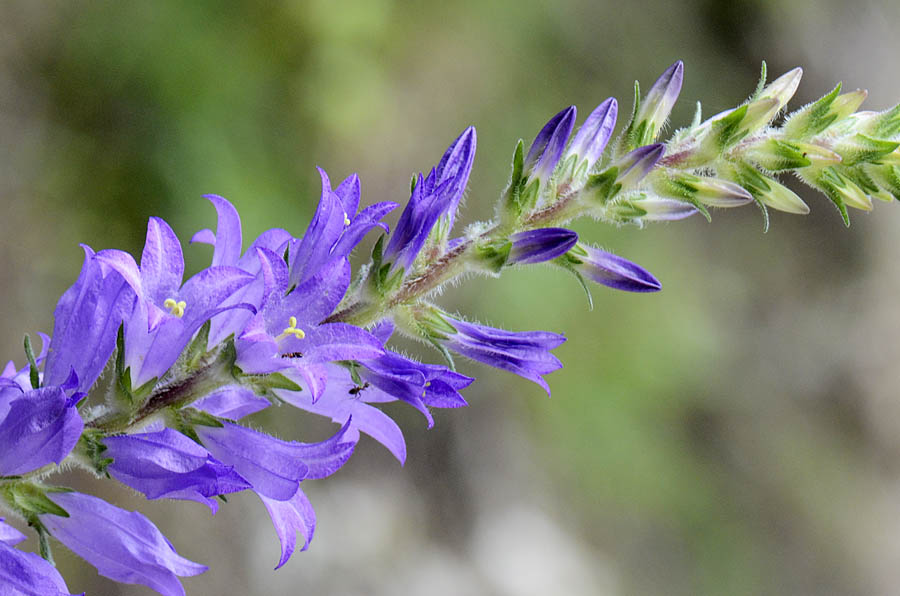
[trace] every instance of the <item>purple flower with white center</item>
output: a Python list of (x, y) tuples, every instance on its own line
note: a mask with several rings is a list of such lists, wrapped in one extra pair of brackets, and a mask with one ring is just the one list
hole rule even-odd
[(53, 565), (36, 554), (24, 552), (10, 546), (11, 543), (0, 538), (0, 596), (71, 596), (69, 591), (62, 577)]
[(306, 551), (315, 532), (316, 518), (314, 509), (303, 491), (299, 487), (296, 493), (290, 499), (281, 501), (258, 495), (262, 501), (272, 521), (281, 544), (281, 556), (275, 568), (276, 570), (283, 566), (290, 558), (296, 548), (297, 534), (301, 535), (304, 541), (300, 551)]
[(380, 227), (388, 232), (387, 226), (380, 221), (385, 215), (397, 207), (397, 203), (383, 202), (369, 206), (357, 214), (360, 198), (360, 186), (358, 177), (355, 173), (343, 181), (336, 189), (332, 190), (327, 174), (320, 167), (319, 172), (322, 179), (322, 195), (315, 214), (302, 238), (291, 241), (289, 257), (290, 267), (290, 282), (292, 286), (302, 284), (317, 274), (325, 266), (336, 260), (346, 258), (367, 233), (374, 227)]
[(191, 500), (207, 505), (214, 515), (218, 508), (217, 502), (210, 497), (237, 492), (250, 488), (249, 484), (229, 467), (215, 459), (203, 447), (177, 431), (165, 427), (162, 431), (106, 437), (102, 442), (107, 448), (103, 455), (114, 460), (105, 470), (119, 481), (142, 493), (149, 499), (165, 498)]
[(168, 224), (158, 218), (150, 218), (146, 241), (139, 268), (130, 254), (117, 250), (101, 250), (95, 258), (121, 275), (138, 296), (134, 311), (125, 321), (125, 364), (130, 370), (132, 386), (139, 387), (154, 378), (162, 377), (174, 363), (193, 335), (208, 319), (221, 312), (238, 306), (252, 308), (246, 305), (219, 306), (233, 293), (253, 280), (253, 276), (234, 266), (216, 266), (205, 269), (192, 277), (182, 286), (184, 263), (180, 243)]
[(381, 343), (367, 331), (345, 323), (321, 323), (334, 309), (343, 297), (350, 282), (350, 265), (346, 259), (335, 260), (324, 267), (319, 273), (288, 293), (289, 283), (287, 267), (282, 258), (260, 247), (257, 251), (265, 287), (263, 299), (259, 310), (236, 341), (237, 355), (236, 365), (246, 373), (262, 374), (287, 369), (296, 370), (308, 383), (314, 399), (321, 393), (327, 378), (323, 365), (329, 361), (375, 358), (384, 352)]
[(575, 155), (579, 162), (586, 161), (586, 169), (590, 170), (602, 155), (612, 134), (616, 123), (618, 106), (615, 98), (608, 98), (597, 107), (588, 117), (580, 128), (566, 152), (566, 158)]
[(618, 256), (603, 250), (580, 243), (566, 254), (564, 264), (590, 280), (615, 289), (634, 292), (654, 292), (661, 290), (661, 284), (653, 275), (638, 265)]
[(542, 185), (548, 181), (561, 157), (573, 129), (577, 112), (575, 106), (571, 106), (558, 113), (548, 121), (535, 138), (524, 161), (523, 173), (529, 178), (540, 180)]
[(61, 297), (54, 312), (54, 330), (44, 368), (43, 381), (44, 385), (59, 385), (65, 382), (74, 370), (79, 381), (74, 391), (85, 392), (94, 384), (115, 349), (117, 329), (131, 310), (135, 294), (119, 275), (104, 275), (100, 263), (94, 260), (94, 252), (84, 245), (85, 259), (79, 278)]
[(5, 416), (0, 423), (0, 444), (3, 448), (0, 452), (0, 476), (13, 476), (27, 473), (51, 463), (59, 464), (72, 450), (80, 438), (84, 424), (74, 404), (82, 395), (77, 393), (71, 398), (67, 397), (63, 388), (54, 386), (24, 392), (17, 398), (9, 400)]
[[(266, 231), (256, 238), (242, 257), (242, 229), (239, 214), (232, 204), (222, 197), (215, 195), (204, 195), (210, 201), (216, 210), (218, 219), (216, 232), (206, 229), (198, 231), (191, 239), (190, 243), (202, 243), (212, 245), (214, 249), (211, 266), (234, 266), (257, 277), (254, 281), (240, 288), (222, 302), (221, 306), (228, 306), (244, 303), (258, 308), (261, 302), (264, 288), (261, 277), (257, 275), (261, 269), (255, 248), (264, 248), (281, 255), (293, 237), (286, 231), (276, 227)], [(252, 311), (242, 308), (233, 308), (216, 316), (210, 320), (210, 330), (208, 340), (209, 349), (219, 344), (231, 335), (240, 333), (253, 315)]]
[(419, 173), (410, 198), (384, 251), (383, 261), (393, 263), (392, 271), (401, 268), (408, 272), (439, 219), (446, 215), (448, 234), (455, 217), (455, 213), (466, 187), (476, 151), (476, 135), (474, 127), (469, 127), (450, 145), (437, 166), (425, 178)]
[(542, 228), (513, 234), (508, 238), (512, 243), (506, 264), (510, 265), (521, 264), (534, 264), (554, 259), (565, 253), (574, 246), (578, 239), (578, 235), (573, 231), (563, 228)]
[(442, 323), (441, 328), (431, 331), (434, 339), (453, 351), (474, 360), (511, 372), (536, 383), (545, 389), (549, 396), (550, 390), (543, 376), (562, 367), (561, 363), (550, 351), (565, 342), (565, 337), (559, 334), (543, 331), (515, 332), (467, 322), (435, 310), (432, 316), (440, 317)]
[(39, 516), (40, 520), (55, 538), (95, 567), (101, 575), (122, 583), (146, 585), (165, 596), (184, 596), (185, 592), (178, 578), (197, 575), (207, 570), (206, 566), (195, 563), (179, 555), (154, 524), (140, 513), (123, 510), (95, 497), (75, 492), (54, 492), (47, 496), (68, 513), (68, 518), (48, 513)]
[(347, 438), (348, 422), (331, 438), (318, 443), (310, 444), (280, 440), (266, 434), (229, 422), (223, 422), (221, 426), (195, 425), (195, 431), (209, 452), (219, 460), (233, 467), (238, 474), (249, 482), (253, 491), (262, 496), (279, 501), (289, 500), (296, 494), (301, 480), (325, 478), (338, 470), (350, 457), (356, 442)]

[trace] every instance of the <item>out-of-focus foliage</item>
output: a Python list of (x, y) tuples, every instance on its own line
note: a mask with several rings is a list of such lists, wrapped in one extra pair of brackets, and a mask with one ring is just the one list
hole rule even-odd
[[(311, 550), (277, 573), (258, 572), (277, 559), (257, 502), (236, 498), (212, 520), (194, 508), (141, 506), (188, 556), (211, 564), (210, 573), (187, 582), (190, 593), (419, 593), (446, 593), (541, 594), (870, 594), (896, 590), (900, 451), (899, 317), (893, 298), (900, 287), (896, 242), (900, 205), (881, 205), (847, 232), (826, 200), (799, 189), (814, 211), (808, 218), (775, 215), (768, 235), (753, 211), (645, 229), (582, 228), (607, 247), (650, 268), (663, 282), (663, 293), (641, 296), (596, 292), (593, 312), (572, 280), (549, 269), (469, 282), (452, 290), (442, 304), (483, 312), (491, 324), (566, 332), (570, 340), (558, 351), (567, 368), (550, 376), (552, 400), (522, 380), (466, 363), (481, 379), (465, 410), (442, 412), (431, 432), (413, 415), (404, 419), (411, 452), (405, 471), (372, 442), (318, 495), (319, 528)], [(505, 183), (514, 142), (534, 135), (548, 116), (572, 102), (585, 114), (610, 94), (628, 111), (634, 77), (647, 85), (677, 57), (686, 63), (685, 83), (672, 125), (688, 124), (695, 99), (712, 115), (751, 93), (762, 58), (774, 74), (800, 64), (807, 73), (792, 107), (821, 95), (842, 78), (846, 88), (868, 87), (873, 110), (900, 101), (900, 75), (884, 61), (900, 50), (890, 27), (900, 23), (900, 9), (885, 1), (847, 7), (839, 2), (516, 2), (407, 3), (387, 0), (290, 2), (181, 2), (7, 3), (0, 7), (0, 356), (19, 359), (21, 334), (51, 328), (51, 307), (81, 266), (79, 243), (139, 249), (148, 215), (163, 215), (183, 238), (214, 221), (201, 193), (221, 193), (237, 205), (250, 237), (275, 224), (301, 233), (318, 198), (317, 163), (338, 178), (359, 171), (365, 201), (406, 200), (409, 174), (426, 166), (469, 123), (478, 127), (479, 147), (465, 214), (486, 217)], [(72, 589), (112, 595), (113, 585), (77, 572), (77, 561), (59, 560)], [(283, 436), (307, 428), (294, 417), (280, 416)], [(113, 497), (134, 508), (138, 500), (123, 493)]]

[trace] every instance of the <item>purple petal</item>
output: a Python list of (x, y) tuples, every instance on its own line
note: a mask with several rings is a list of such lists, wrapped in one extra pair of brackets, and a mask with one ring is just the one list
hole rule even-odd
[(295, 317), (304, 324), (317, 324), (331, 314), (343, 298), (351, 280), (351, 268), (347, 259), (341, 258), (330, 263), (323, 268), (320, 273), (304, 282), (285, 298), (281, 310)]
[(183, 254), (179, 240), (168, 224), (160, 218), (151, 217), (149, 221), (145, 246), (141, 258), (140, 272), (146, 299), (161, 304), (175, 293), (181, 285), (184, 269)]
[(211, 317), (209, 312), (217, 307), (235, 292), (252, 281), (254, 276), (236, 267), (224, 266), (206, 268), (190, 278), (176, 295), (167, 297), (177, 300), (183, 300), (186, 304), (183, 318), (185, 325), (190, 327), (198, 321), (203, 322)]
[(657, 132), (669, 115), (676, 102), (681, 90), (683, 77), (683, 63), (679, 60), (666, 69), (653, 85), (644, 100), (635, 118), (635, 122), (650, 121)]
[(231, 203), (222, 197), (211, 194), (205, 196), (213, 205), (217, 212), (218, 222), (213, 244), (215, 248), (211, 264), (215, 266), (226, 265), (236, 265), (241, 255), (242, 243), (242, 235), (240, 218), (237, 211)]
[(24, 474), (54, 462), (58, 464), (69, 454), (79, 440), (84, 424), (74, 405), (70, 403), (62, 389), (58, 387), (44, 387), (26, 393), (20, 397), (9, 402), (8, 414), (0, 424), (0, 445), (5, 446), (0, 452), (0, 476), (10, 476)]
[(507, 262), (508, 265), (521, 264), (531, 264), (543, 262), (556, 258), (565, 253), (574, 246), (578, 238), (577, 234), (570, 230), (562, 228), (543, 228), (514, 234), (509, 237), (512, 245)]
[(636, 292), (653, 292), (661, 289), (661, 284), (653, 275), (638, 265), (606, 251), (585, 245), (578, 245), (577, 249), (570, 252), (570, 256), (581, 262), (574, 265), (574, 269), (586, 277), (596, 282), (615, 289)]
[(196, 426), (195, 430), (206, 448), (219, 460), (234, 467), (235, 471), (249, 482), (256, 493), (278, 500), (287, 500), (295, 494), (300, 482), (307, 477), (309, 469), (302, 459), (303, 447), (298, 443), (282, 441), (268, 435), (234, 424), (225, 422), (223, 427)]
[(449, 181), (444, 188), (442, 201), (445, 205), (443, 212), (448, 214), (449, 228), (452, 228), (458, 206), (466, 187), (473, 164), (476, 151), (477, 139), (475, 128), (470, 126), (461, 133), (445, 152), (436, 168), (437, 184), (441, 185)]
[(300, 340), (290, 337), (284, 340), (283, 347), (289, 352), (302, 352), (304, 362), (313, 363), (321, 363), (340, 360), (360, 360), (379, 357), (384, 351), (382, 345), (376, 338), (366, 331), (355, 326), (343, 323), (329, 323), (308, 329), (305, 338)]
[(10, 545), (14, 545), (26, 539), (27, 537), (15, 528), (5, 523), (4, 522), (4, 518), (0, 518), (0, 543), (4, 543)]
[(561, 157), (574, 125), (577, 113), (575, 106), (571, 106), (558, 113), (548, 121), (538, 134), (531, 146), (524, 162), (524, 170), (530, 177), (545, 180), (549, 179)]
[(122, 583), (143, 584), (166, 596), (184, 596), (185, 592), (177, 577), (197, 575), (206, 571), (207, 567), (190, 561), (179, 555), (151, 521), (139, 513), (126, 511), (95, 497), (75, 492), (62, 492), (49, 494), (52, 500), (68, 512), (69, 518), (45, 513), (39, 517), (55, 538), (95, 567), (101, 575)]
[(125, 281), (142, 300), (148, 299), (145, 293), (140, 270), (137, 264), (132, 256), (126, 252), (114, 249), (100, 250), (94, 257), (104, 268), (103, 275), (108, 275), (110, 269), (121, 275)]
[(302, 239), (294, 243), (290, 252), (290, 281), (292, 285), (296, 285), (315, 275), (319, 270), (329, 259), (332, 248), (338, 240), (345, 227), (345, 214), (340, 198), (326, 187), (327, 177), (323, 179), (323, 192), (315, 214)]
[(398, 203), (388, 202), (380, 202), (366, 208), (355, 217), (344, 231), (331, 253), (333, 257), (347, 257), (369, 231), (376, 226), (385, 226), (380, 220), (388, 213), (397, 207)]
[(588, 117), (579, 130), (567, 152), (568, 155), (578, 155), (580, 160), (587, 160), (589, 169), (595, 164), (602, 154), (613, 132), (617, 117), (617, 101), (613, 98), (608, 98), (597, 107)]
[(71, 596), (62, 577), (53, 565), (34, 553), (22, 552), (0, 541), (0, 596)]
[(193, 407), (217, 417), (226, 419), (237, 420), (268, 408), (271, 403), (266, 399), (257, 395), (252, 391), (242, 386), (232, 385), (220, 389), (193, 403)]
[(620, 171), (616, 180), (624, 186), (635, 185), (648, 174), (662, 157), (665, 151), (665, 146), (660, 143), (639, 147), (623, 157), (616, 163)]
[(130, 313), (134, 300), (134, 294), (120, 275), (103, 276), (101, 264), (93, 259), (93, 251), (85, 245), (85, 261), (79, 278), (61, 297), (54, 312), (54, 326), (53, 337), (44, 370), (44, 385), (59, 385), (67, 379), (73, 370), (79, 379), (75, 391), (87, 391), (97, 379), (114, 351), (117, 331), (124, 318)]
[(354, 173), (344, 180), (333, 192), (340, 198), (343, 209), (347, 216), (352, 218), (356, 214), (360, 200), (360, 183), (358, 175)]
[(287, 501), (278, 501), (259, 495), (270, 516), (281, 544), (281, 556), (275, 569), (282, 567), (290, 558), (296, 547), (296, 539), (298, 532), (304, 540), (301, 552), (307, 549), (314, 533), (316, 522), (315, 513), (311, 504), (302, 490), (298, 488), (296, 494)]

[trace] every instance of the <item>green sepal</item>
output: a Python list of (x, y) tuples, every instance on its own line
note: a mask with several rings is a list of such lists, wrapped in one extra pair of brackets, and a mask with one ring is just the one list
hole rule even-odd
[(712, 122), (710, 134), (704, 140), (704, 144), (715, 150), (715, 154), (720, 154), (744, 138), (749, 131), (741, 126), (747, 114), (748, 110), (750, 104), (744, 104), (723, 117), (717, 119)]
[(647, 215), (647, 211), (636, 205), (631, 200), (619, 199), (612, 201), (606, 206), (605, 213), (610, 219), (620, 222), (627, 222), (639, 219)]
[(24, 349), (27, 360), (29, 364), (29, 370), (30, 382), (33, 389), (38, 389), (40, 386), (40, 377), (33, 348), (29, 334), (25, 334), (23, 344), (24, 342)]
[(701, 103), (699, 100), (696, 104), (696, 106), (693, 118), (690, 129), (695, 129), (701, 124), (702, 120), (702, 108)]
[(765, 169), (774, 172), (796, 169), (812, 165), (812, 161), (801, 147), (795, 144), (777, 139), (770, 138), (763, 142), (756, 144), (745, 153), (744, 157)]
[(39, 552), (41, 557), (55, 567), (55, 562), (52, 553), (52, 549), (50, 539), (50, 533), (44, 525), (38, 518), (29, 521), (29, 525), (34, 528), (38, 535), (39, 543)]
[(486, 270), (495, 273), (499, 273), (507, 262), (512, 245), (512, 243), (508, 240), (479, 244), (475, 248), (475, 254), (476, 263)]
[(616, 182), (619, 174), (619, 170), (617, 166), (611, 166), (598, 174), (590, 175), (582, 191), (582, 196), (586, 197), (592, 202), (604, 204), (617, 194), (621, 189), (622, 186)]
[(9, 484), (1, 488), (5, 501), (28, 520), (36, 519), (38, 515), (51, 514), (69, 518), (67, 511), (49, 499), (46, 492), (68, 492), (67, 489), (49, 489), (27, 482)]
[(426, 305), (422, 305), (411, 310), (412, 317), (423, 337), (430, 340), (444, 340), (457, 333), (457, 329), (445, 319), (441, 310), (435, 307)]
[(511, 173), (509, 183), (502, 196), (501, 201), (501, 214), (506, 221), (516, 221), (523, 213), (521, 197), (523, 186), (526, 180), (523, 175), (524, 167), (524, 142), (521, 138), (515, 147), (511, 168)]
[(186, 370), (194, 370), (206, 354), (211, 326), (211, 320), (207, 320), (202, 326), (185, 350), (183, 354)]
[(455, 362), (449, 350), (435, 338), (428, 336), (427, 341), (441, 354), (450, 370), (455, 372), (456, 370)]
[(107, 474), (107, 468), (115, 459), (103, 456), (108, 447), (101, 441), (109, 435), (97, 429), (86, 428), (79, 440), (77, 448), (79, 453), (90, 461), (93, 468), (97, 473), (102, 475)]
[(750, 99), (751, 102), (756, 100), (760, 98), (761, 94), (764, 90), (767, 77), (767, 63), (763, 60), (761, 64), (760, 75), (756, 88)]
[(785, 137), (793, 139), (805, 139), (818, 134), (822, 132), (837, 121), (845, 118), (857, 110), (866, 97), (866, 92), (859, 90), (840, 95), (842, 85), (839, 83), (832, 92), (813, 103), (792, 114), (785, 123), (783, 130)]
[(843, 181), (836, 174), (831, 167), (823, 169), (817, 181), (819, 189), (832, 201), (839, 211), (846, 227), (850, 226), (849, 214), (845, 203), (839, 191), (837, 185), (843, 185)]
[(195, 425), (217, 428), (223, 428), (224, 424), (221, 419), (206, 412), (192, 408), (184, 410), (187, 414), (186, 419), (192, 426), (197, 426)]
[(876, 162), (881, 158), (893, 152), (900, 146), (900, 142), (896, 142), (878, 139), (861, 134), (857, 134), (852, 137), (843, 140), (833, 149), (843, 158), (842, 165), (851, 166), (865, 162)]
[(347, 369), (354, 384), (357, 386), (363, 385), (363, 381), (360, 375), (359, 370), (361, 366), (359, 362), (351, 360), (347, 360), (345, 361), (338, 361), (337, 364)]
[(770, 224), (770, 219), (768, 209), (763, 201), (754, 195), (753, 194), (753, 199), (755, 203), (760, 209), (763, 219), (764, 225), (763, 232), (766, 233), (768, 232)]
[(410, 188), (410, 194), (413, 194), (418, 182), (418, 177), (415, 173), (411, 175)]
[(707, 221), (711, 223), (712, 218), (710, 213), (707, 207), (694, 197), (683, 199), (689, 203), (697, 209), (704, 217)]
[(893, 165), (879, 165), (867, 168), (868, 172), (881, 189), (882, 188), (892, 195), (896, 200), (900, 200), (900, 167)]
[(877, 115), (872, 121), (867, 130), (871, 136), (878, 138), (893, 138), (900, 133), (900, 104), (890, 109)]
[[(577, 271), (572, 265), (581, 263), (581, 261), (568, 253), (566, 253), (552, 261), (573, 275), (583, 290), (588, 301), (590, 311), (592, 311), (594, 307), (592, 295), (590, 288), (586, 281), (579, 271)], [(586, 255), (586, 252), (576, 244), (570, 252), (570, 253), (577, 248), (578, 251)]]
[(382, 234), (376, 242), (373, 248), (371, 257), (373, 269), (377, 271), (382, 267), (383, 259), (383, 252), (386, 235)]

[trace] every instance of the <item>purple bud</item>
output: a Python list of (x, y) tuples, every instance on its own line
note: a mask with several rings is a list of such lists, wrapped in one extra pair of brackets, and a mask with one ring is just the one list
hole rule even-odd
[(618, 177), (616, 181), (624, 187), (633, 186), (642, 180), (653, 168), (662, 157), (665, 151), (665, 146), (660, 143), (639, 147), (632, 151), (620, 159), (616, 164), (619, 169)]
[(574, 125), (576, 117), (576, 106), (570, 106), (551, 118), (538, 134), (531, 146), (524, 162), (524, 171), (529, 177), (546, 181), (552, 174), (561, 157)]
[[(679, 60), (666, 69), (653, 85), (641, 104), (632, 124), (633, 130), (642, 131), (639, 138), (635, 138), (634, 142), (639, 145), (651, 142), (656, 139), (657, 134), (667, 119), (678, 98), (682, 86), (683, 74), (683, 63)], [(646, 123), (642, 130), (641, 123)]]
[(587, 160), (589, 169), (595, 164), (602, 154), (611, 136), (616, 123), (618, 106), (615, 98), (608, 98), (597, 107), (588, 117), (579, 130), (568, 150), (567, 155), (576, 155), (581, 160)]
[(68, 512), (68, 518), (48, 513), (40, 515), (40, 519), (54, 537), (95, 567), (101, 575), (122, 583), (146, 585), (164, 596), (185, 596), (185, 591), (177, 577), (198, 575), (208, 568), (181, 557), (153, 523), (140, 513), (123, 510), (95, 497), (75, 492), (50, 493), (51, 500)]
[(641, 267), (625, 259), (606, 251), (583, 244), (579, 244), (567, 254), (575, 271), (595, 282), (615, 289), (634, 292), (653, 292), (661, 289), (661, 284), (654, 276)]
[(0, 445), (4, 446), (0, 454), (0, 477), (24, 474), (53, 462), (59, 464), (72, 450), (81, 436), (84, 424), (75, 406), (60, 387), (47, 387), (26, 392), (20, 397), (10, 401), (7, 414), (0, 424)]
[(562, 228), (543, 228), (514, 234), (509, 237), (512, 244), (506, 264), (510, 265), (519, 264), (532, 264), (551, 260), (565, 253), (574, 246), (579, 236), (573, 231)]
[(0, 540), (0, 593), (4, 596), (71, 596), (63, 579), (54, 566), (36, 554), (19, 551)]

